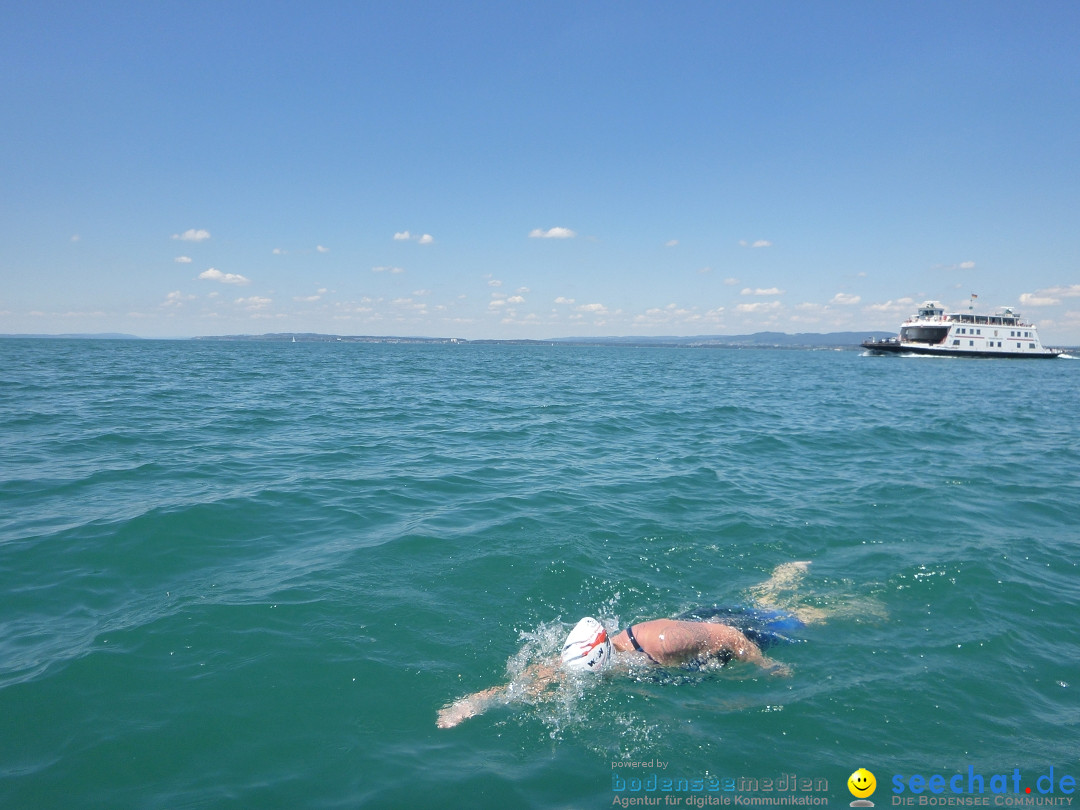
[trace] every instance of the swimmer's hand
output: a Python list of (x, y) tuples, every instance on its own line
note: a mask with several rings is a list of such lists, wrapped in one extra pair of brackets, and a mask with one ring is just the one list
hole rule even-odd
[(792, 673), (791, 667), (787, 664), (766, 658), (762, 661), (762, 666), (769, 675), (776, 677), (791, 677)]
[(467, 696), (445, 706), (439, 710), (436, 724), (438, 728), (451, 728), (470, 718), (482, 712), (483, 708), (472, 696)]

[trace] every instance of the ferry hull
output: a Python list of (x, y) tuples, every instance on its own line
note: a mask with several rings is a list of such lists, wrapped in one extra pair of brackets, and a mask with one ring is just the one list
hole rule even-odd
[(927, 356), (1023, 359), (1052, 359), (1058, 357), (1062, 351), (1045, 349), (1041, 351), (1017, 352), (964, 350), (965, 349), (912, 343), (873, 341), (864, 341), (861, 346), (872, 353), (884, 355), (897, 355), (910, 354)]

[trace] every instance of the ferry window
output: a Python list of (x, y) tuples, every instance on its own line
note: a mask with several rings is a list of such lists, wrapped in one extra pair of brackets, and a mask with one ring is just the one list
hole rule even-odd
[(974, 342), (973, 340), (969, 340), (969, 346), (974, 346)]
[(1029, 348), (1035, 349), (1035, 344), (1033, 343), (1029, 343)]
[(977, 335), (981, 335), (981, 329), (977, 329), (976, 332)]
[(953, 341), (953, 345), (955, 346), (959, 346), (960, 344), (960, 340), (957, 339)]
[(1016, 344), (1016, 348), (1021, 348), (1021, 343), (1017, 342)]

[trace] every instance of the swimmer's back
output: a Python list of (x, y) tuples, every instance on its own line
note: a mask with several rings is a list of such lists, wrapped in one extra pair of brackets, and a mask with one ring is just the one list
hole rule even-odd
[(757, 608), (739, 605), (724, 606), (714, 605), (695, 608), (678, 616), (678, 620), (718, 623), (729, 625), (739, 630), (763, 650), (776, 645), (798, 643), (804, 640), (794, 636), (806, 626), (799, 618), (780, 610)]

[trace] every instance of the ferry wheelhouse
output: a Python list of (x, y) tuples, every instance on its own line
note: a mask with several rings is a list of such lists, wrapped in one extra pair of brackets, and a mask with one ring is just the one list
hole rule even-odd
[(1045, 348), (1041, 345), (1036, 326), (1025, 321), (1009, 307), (996, 314), (947, 313), (936, 302), (928, 301), (918, 308), (916, 315), (907, 319), (901, 326), (899, 336), (882, 340), (871, 339), (863, 342), (862, 347), (875, 354), (909, 354), (974, 357), (1042, 358), (1053, 358), (1062, 354), (1062, 350)]

